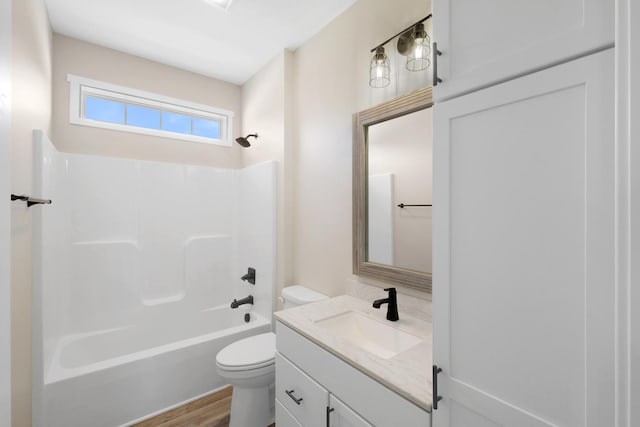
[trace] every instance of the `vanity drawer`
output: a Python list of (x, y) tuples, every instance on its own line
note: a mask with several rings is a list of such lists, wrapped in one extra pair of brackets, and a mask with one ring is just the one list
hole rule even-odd
[(276, 352), (276, 398), (295, 418), (299, 423), (306, 427), (326, 427), (326, 408), (328, 404), (329, 392), (280, 354)]

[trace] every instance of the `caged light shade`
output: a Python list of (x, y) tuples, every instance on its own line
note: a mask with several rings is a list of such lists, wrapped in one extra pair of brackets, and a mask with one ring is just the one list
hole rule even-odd
[(371, 60), (370, 67), (370, 86), (374, 88), (382, 88), (388, 86), (390, 83), (390, 62), (382, 46), (378, 46)]
[(407, 57), (406, 68), (411, 71), (419, 71), (424, 70), (429, 67), (431, 63), (430, 58), (431, 52), (430, 39), (424, 28), (424, 24), (420, 23), (415, 25), (411, 38), (413, 43)]

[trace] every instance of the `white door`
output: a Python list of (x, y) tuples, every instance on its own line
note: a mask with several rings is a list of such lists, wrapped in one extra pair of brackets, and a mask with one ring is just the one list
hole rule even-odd
[(10, 339), (10, 213), (9, 207), (10, 179), (10, 125), (11, 57), (11, 0), (0, 0), (0, 427), (10, 426), (11, 422)]
[(433, 40), (443, 54), (438, 58), (438, 75), (444, 81), (433, 89), (434, 101), (440, 101), (546, 67), (614, 43), (614, 1), (602, 0), (433, 0), (434, 34)]
[(435, 105), (434, 197), (434, 363), (443, 369), (438, 376), (438, 394), (444, 397), (432, 415), (435, 427), (613, 426), (614, 402), (614, 107), (613, 48), (583, 58)]
[(337, 398), (333, 395), (330, 395), (328, 411), (330, 411), (327, 415), (330, 421), (327, 426), (334, 427), (372, 427), (372, 425), (366, 421)]
[[(640, 42), (640, 24), (640, 8), (637, 0), (628, 0), (620, 3), (626, 3), (626, 11), (629, 11), (627, 23), (629, 33), (623, 37), (628, 38), (623, 44), (629, 50), (618, 57), (628, 57), (629, 65), (628, 71), (630, 79), (629, 87), (621, 83), (621, 90), (628, 91), (629, 100), (628, 109), (622, 108), (625, 114), (629, 115), (621, 122), (630, 127), (627, 140), (629, 153), (622, 156), (623, 161), (628, 159), (630, 166), (625, 178), (630, 180), (628, 213), (629, 223), (629, 271), (624, 296), (628, 295), (630, 312), (620, 322), (627, 321), (629, 325), (620, 329), (626, 332), (629, 327), (628, 346), (622, 346), (626, 354), (621, 360), (629, 362), (628, 372), (623, 368), (622, 372), (628, 374), (629, 390), (628, 400), (621, 406), (623, 410), (629, 409), (629, 426), (640, 426), (640, 367), (640, 206), (640, 152), (639, 148), (640, 136)], [(620, 129), (620, 133), (625, 133), (626, 129)], [(619, 19), (624, 19), (628, 16), (622, 15)], [(621, 334), (621, 338), (625, 340), (626, 336)]]

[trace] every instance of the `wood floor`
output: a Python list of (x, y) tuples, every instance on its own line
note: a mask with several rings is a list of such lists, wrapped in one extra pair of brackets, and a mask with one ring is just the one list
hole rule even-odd
[[(229, 427), (229, 416), (231, 405), (232, 387), (230, 386), (222, 390), (156, 416), (136, 424), (131, 427)], [(276, 427), (273, 423), (270, 427)]]

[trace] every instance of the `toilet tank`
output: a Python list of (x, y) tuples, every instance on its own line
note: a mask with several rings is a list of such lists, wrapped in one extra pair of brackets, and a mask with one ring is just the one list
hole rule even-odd
[(282, 292), (283, 304), (283, 308), (286, 309), (314, 302), (328, 299), (328, 296), (305, 287), (297, 285), (293, 286), (285, 287)]

